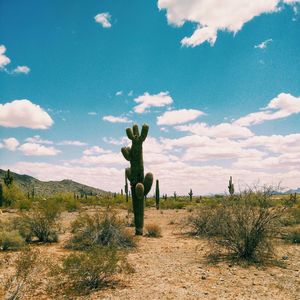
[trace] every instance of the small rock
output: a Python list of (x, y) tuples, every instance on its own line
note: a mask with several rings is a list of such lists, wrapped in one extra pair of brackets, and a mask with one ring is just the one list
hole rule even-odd
[(206, 275), (202, 275), (201, 278), (203, 280), (207, 279)]
[(283, 261), (284, 260), (288, 260), (289, 257), (287, 255), (283, 255), (285, 256), (282, 256)]

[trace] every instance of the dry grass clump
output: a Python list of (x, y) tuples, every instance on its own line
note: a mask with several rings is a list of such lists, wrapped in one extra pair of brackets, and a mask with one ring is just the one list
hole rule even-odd
[(98, 211), (93, 215), (84, 214), (80, 214), (74, 222), (72, 223), (71, 228), (72, 236), (67, 246), (67, 247), (78, 250), (83, 250), (88, 249), (96, 245), (103, 246), (115, 246), (119, 248), (129, 248), (135, 246), (135, 242), (133, 237), (125, 228), (124, 222), (119, 219), (114, 212), (108, 210), (104, 212)]
[(160, 226), (156, 224), (149, 224), (144, 228), (146, 228), (146, 232), (145, 236), (150, 237), (157, 238), (162, 236), (162, 230)]
[(11, 250), (17, 250), (21, 249), (24, 246), (25, 242), (23, 238), (21, 236), (18, 231), (14, 230), (12, 231), (0, 230), (0, 250), (4, 251)]

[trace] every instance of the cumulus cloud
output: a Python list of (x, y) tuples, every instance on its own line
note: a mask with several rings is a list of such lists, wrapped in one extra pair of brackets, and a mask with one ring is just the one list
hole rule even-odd
[(45, 144), (49, 144), (47, 145), (53, 144), (53, 141), (42, 139), (39, 135), (35, 135), (35, 136), (27, 138), (25, 141), (30, 143)]
[(46, 129), (50, 127), (54, 123), (52, 119), (46, 111), (39, 106), (26, 99), (16, 100), (5, 104), (0, 104), (0, 126), (17, 128), (15, 127), (24, 127), (34, 129)]
[(5, 66), (9, 64), (12, 61), (5, 55), (6, 49), (7, 48), (3, 45), (0, 45), (0, 70), (5, 68)]
[(106, 116), (105, 115), (102, 119), (105, 121), (107, 121), (113, 123), (130, 123), (131, 121), (126, 117), (118, 117), (110, 115)]
[(30, 72), (30, 68), (27, 66), (18, 66), (10, 72), (12, 73), (10, 74), (28, 74)]
[(272, 39), (268, 39), (264, 41), (259, 44), (254, 46), (254, 48), (263, 49), (267, 48), (268, 44), (274, 41)]
[(70, 146), (85, 146), (88, 144), (80, 141), (74, 140), (75, 141), (71, 140), (64, 140), (58, 143), (57, 144), (57, 145)]
[[(244, 24), (250, 21), (255, 17), (267, 13), (273, 13), (278, 11), (281, 0), (268, 0), (260, 1), (238, 0), (225, 0), (221, 1), (215, 0), (192, 0), (188, 1), (176, 0), (158, 0), (158, 8), (161, 10), (166, 10), (166, 16), (169, 24), (179, 27), (183, 26), (187, 22), (191, 22), (197, 25), (193, 33), (190, 37), (184, 37), (181, 41), (181, 45), (194, 47), (208, 41), (212, 47), (217, 39), (218, 31), (227, 31), (232, 32), (235, 34), (240, 30), (241, 30)], [(285, 3), (291, 3), (295, 1), (285, 0)]]
[(182, 125), (174, 127), (179, 131), (188, 132), (199, 135), (211, 137), (222, 138), (244, 138), (249, 137), (254, 135), (248, 128), (240, 126), (235, 124), (227, 123), (222, 123), (217, 125), (209, 126), (208, 124), (204, 123), (193, 123), (195, 124)]
[(10, 151), (15, 151), (19, 145), (20, 144), (18, 140), (16, 138), (12, 137), (5, 139), (2, 140), (2, 144), (0, 148), (4, 148)]
[(29, 156), (54, 156), (60, 153), (61, 151), (53, 147), (48, 147), (40, 144), (34, 143), (24, 143), (18, 148), (24, 155)]
[(98, 146), (93, 146), (83, 151), (83, 154), (87, 156), (89, 155), (102, 154), (111, 153), (111, 151), (110, 150), (106, 150)]
[(123, 91), (117, 91), (115, 95), (118, 96), (122, 96), (123, 95)]
[(179, 110), (174, 110), (165, 112), (162, 116), (158, 116), (157, 119), (157, 125), (173, 125), (180, 124), (192, 121), (204, 114), (202, 111), (193, 109), (181, 109)]
[(134, 111), (137, 113), (142, 113), (146, 112), (152, 107), (164, 107), (173, 103), (173, 99), (172, 98), (169, 94), (169, 92), (161, 92), (157, 94), (152, 95), (146, 92), (144, 94), (134, 99), (135, 102), (139, 104), (134, 107)]
[(96, 15), (94, 18), (97, 23), (101, 24), (103, 28), (110, 28), (112, 26), (110, 21), (111, 19), (111, 15), (107, 12), (103, 13), (101, 13)]
[(296, 97), (290, 94), (282, 93), (270, 101), (267, 107), (261, 109), (261, 111), (252, 113), (240, 118), (233, 123), (241, 126), (249, 126), (262, 123), (265, 121), (274, 120), (284, 118), (289, 116), (300, 112), (300, 97)]

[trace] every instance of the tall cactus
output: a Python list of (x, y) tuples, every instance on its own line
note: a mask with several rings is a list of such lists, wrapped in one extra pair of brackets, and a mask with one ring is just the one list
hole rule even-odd
[(229, 192), (231, 196), (234, 194), (234, 185), (232, 180), (232, 176), (230, 176), (228, 188)]
[(159, 180), (156, 180), (156, 188), (155, 195), (156, 203), (156, 207), (157, 211), (159, 209), (160, 199), (160, 195), (159, 184)]
[(176, 202), (177, 196), (177, 194), (175, 190), (174, 195), (174, 199)]
[(192, 199), (193, 193), (191, 188), (190, 191), (188, 194), (190, 198), (191, 203), (192, 201)]
[(3, 179), (3, 180), (6, 186), (9, 187), (12, 185), (13, 181), (13, 176), (12, 176), (10, 171), (8, 168), (7, 173), (6, 171)]
[(152, 186), (153, 181), (153, 177), (152, 173), (148, 173), (144, 177), (143, 151), (142, 146), (147, 136), (149, 130), (149, 126), (145, 124), (142, 127), (141, 133), (139, 133), (139, 129), (137, 124), (134, 124), (132, 128), (127, 128), (126, 131), (127, 136), (132, 142), (131, 147), (123, 147), (121, 151), (125, 159), (130, 162), (130, 168), (126, 168), (126, 175), (129, 181), (130, 181), (132, 198), (134, 216), (135, 228), (135, 235), (143, 235), (144, 217), (144, 198), (149, 192)]

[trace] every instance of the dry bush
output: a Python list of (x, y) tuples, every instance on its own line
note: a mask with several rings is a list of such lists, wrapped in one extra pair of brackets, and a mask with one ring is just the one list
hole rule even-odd
[(5, 289), (5, 297), (4, 299), (8, 300), (23, 299), (24, 296), (32, 295), (33, 292), (37, 289), (39, 285), (38, 281), (43, 268), (45, 268), (45, 265), (42, 260), (40, 254), (39, 250), (34, 250), (26, 246), (20, 253), (15, 262), (15, 272), (10, 277), (6, 278)]
[(150, 237), (152, 237), (157, 238), (162, 236), (161, 231), (162, 233), (162, 230), (160, 226), (156, 224), (149, 224), (147, 225), (146, 226), (146, 232), (145, 236)]
[(60, 227), (58, 220), (58, 212), (54, 210), (50, 209), (48, 211), (47, 206), (43, 208), (36, 208), (30, 212), (24, 213), (19, 217), (14, 220), (14, 227), (19, 231), (21, 235), (27, 242), (32, 242), (35, 238), (40, 242), (46, 243), (57, 242), (58, 240), (58, 234)]
[(273, 254), (272, 239), (279, 234), (280, 227), (279, 222), (283, 212), (284, 208), (280, 207), (270, 207), (270, 200), (275, 191), (271, 188), (267, 187), (254, 190), (250, 188), (232, 197), (225, 198), (219, 205), (209, 208), (202, 208), (195, 217), (190, 219), (190, 223), (196, 235), (206, 235), (216, 245), (220, 246), (226, 250), (235, 257), (251, 261), (261, 261), (264, 259), (270, 258)]
[(24, 246), (25, 242), (23, 238), (21, 236), (18, 231), (14, 230), (12, 231), (0, 230), (0, 250), (4, 251), (11, 250), (17, 250), (21, 249)]
[(72, 237), (68, 243), (67, 247), (78, 250), (83, 250), (88, 249), (95, 245), (105, 246), (109, 246), (113, 245), (119, 248), (129, 248), (135, 246), (135, 242), (133, 236), (126, 231), (124, 222), (119, 219), (114, 212), (107, 210), (104, 212), (97, 211), (94, 215), (80, 214), (71, 226)]
[(131, 271), (130, 267), (122, 254), (118, 253), (117, 248), (113, 246), (109, 247), (102, 247), (96, 246), (83, 253), (77, 254), (71, 254), (63, 259), (63, 265), (61, 270), (62, 274), (66, 276), (66, 281), (65, 288), (70, 291), (74, 291), (78, 293), (88, 292), (88, 291), (101, 288), (109, 283), (113, 280), (113, 275), (121, 271)]
[(300, 242), (300, 230), (299, 228), (297, 229), (293, 229), (289, 231), (285, 236), (284, 234), (284, 238), (287, 242), (299, 244)]

